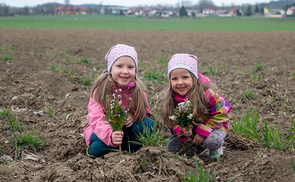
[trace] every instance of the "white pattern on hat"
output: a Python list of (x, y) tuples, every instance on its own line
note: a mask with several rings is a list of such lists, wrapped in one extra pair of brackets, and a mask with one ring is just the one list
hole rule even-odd
[(174, 54), (170, 60), (168, 64), (168, 79), (170, 78), (170, 74), (172, 70), (179, 68), (183, 68), (186, 69), (192, 73), (198, 80), (197, 58), (197, 57), (193, 55), (187, 54)]
[(110, 72), (112, 66), (115, 61), (119, 58), (123, 56), (128, 56), (132, 58), (134, 60), (136, 68), (136, 74), (138, 70), (138, 63), (137, 53), (134, 47), (129, 46), (124, 44), (118, 44), (114, 46), (110, 48), (110, 49), (107, 53), (105, 57), (105, 59), (108, 63), (108, 72)]

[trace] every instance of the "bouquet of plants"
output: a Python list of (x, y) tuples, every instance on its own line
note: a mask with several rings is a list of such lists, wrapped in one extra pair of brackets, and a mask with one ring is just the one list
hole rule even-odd
[(193, 127), (194, 117), (192, 113), (193, 111), (193, 104), (188, 100), (183, 101), (185, 102), (180, 102), (176, 107), (172, 116), (169, 116), (169, 119), (176, 121), (177, 124), (180, 125), (181, 128), (185, 128), (186, 127), (191, 128)]
[[(121, 97), (122, 99), (121, 94), (122, 90), (120, 87), (117, 91), (116, 89), (115, 92), (112, 96), (113, 97), (111, 101), (110, 107), (111, 108), (106, 110), (106, 117), (102, 118), (107, 121), (108, 121), (108, 124), (110, 124), (113, 130), (116, 131), (122, 131), (123, 125), (124, 127), (124, 122), (126, 121), (128, 117), (128, 113), (129, 109), (127, 108), (121, 107), (122, 102)], [(117, 97), (116, 96), (116, 92), (117, 94), (119, 90), (119, 93)], [(121, 146), (120, 144), (119, 149), (121, 152)]]

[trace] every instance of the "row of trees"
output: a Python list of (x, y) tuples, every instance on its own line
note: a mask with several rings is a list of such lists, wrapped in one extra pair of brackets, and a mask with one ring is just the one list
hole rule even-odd
[(5, 5), (5, 3), (1, 4), (0, 5), (0, 16), (5, 16), (9, 15), (9, 10), (8, 6)]
[[(226, 6), (224, 4), (220, 7), (216, 6), (213, 2), (212, 0), (199, 0), (197, 4), (193, 4), (189, 1), (183, 1), (180, 5), (180, 3), (176, 6), (180, 7), (178, 8), (180, 16), (187, 16), (187, 13), (186, 8), (188, 8), (192, 10), (196, 10), (198, 12), (202, 12), (203, 9), (212, 9), (216, 10), (221, 9), (229, 9), (238, 7), (243, 10), (245, 16), (250, 16), (254, 14), (259, 14), (264, 15), (264, 10), (265, 4), (264, 2), (264, 6), (258, 6), (258, 3), (254, 6), (248, 4), (244, 4), (240, 6), (237, 6), (233, 4)], [(65, 8), (64, 11), (69, 8), (74, 6), (70, 5), (70, 0), (64, 0), (64, 4), (56, 3), (47, 3), (33, 7), (30, 8), (26, 7), (22, 8), (17, 8), (9, 7), (3, 3), (2, 5), (0, 2), (0, 16), (20, 15), (37, 14), (56, 14), (56, 8), (60, 6), (62, 6)], [(103, 9), (106, 14), (111, 12), (109, 7), (103, 7), (102, 4), (98, 4), (100, 5), (92, 5), (87, 7), (87, 13), (90, 14), (100, 14), (102, 9)], [(281, 8), (286, 11), (290, 6), (295, 5), (295, 3), (291, 3), (293, 4), (285, 4), (283, 8), (282, 6)], [(286, 0), (284, 1), (288, 2), (291, 0)], [(276, 1), (279, 2), (283, 0), (281, 0)], [(175, 8), (173, 8), (174, 10), (175, 12)], [(252, 12), (252, 8), (254, 8), (253, 10)]]

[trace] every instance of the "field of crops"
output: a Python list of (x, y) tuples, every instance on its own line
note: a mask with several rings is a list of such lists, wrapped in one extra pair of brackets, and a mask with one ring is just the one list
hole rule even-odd
[(149, 30), (172, 31), (260, 31), (258, 32), (264, 31), (268, 32), (273, 31), (295, 31), (295, 18), (284, 18), (242, 17), (207, 17), (185, 18), (154, 19), (142, 17), (133, 17), (102, 15), (72, 15), (64, 16), (60, 15), (56, 16), (52, 15), (43, 16), (20, 16), (8, 18), (0, 18), (0, 28), (34, 29), (96, 29), (131, 30)]

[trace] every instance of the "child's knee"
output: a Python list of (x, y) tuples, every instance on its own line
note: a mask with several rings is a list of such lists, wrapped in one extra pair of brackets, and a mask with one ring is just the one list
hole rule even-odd
[(205, 139), (203, 145), (206, 148), (214, 150), (218, 149), (224, 144), (224, 140), (223, 138), (219, 138), (209, 137)]
[(173, 135), (169, 137), (167, 146), (167, 150), (170, 152), (176, 153), (180, 151), (182, 147), (183, 141), (178, 137), (174, 135)]
[(99, 141), (96, 141), (92, 143), (91, 144), (88, 149), (88, 153), (92, 156), (98, 157), (104, 154), (105, 154), (101, 149), (101, 147), (99, 143)]
[(154, 126), (154, 121), (150, 118), (147, 117), (143, 119), (143, 124), (144, 122), (145, 127), (151, 130), (152, 130), (152, 129)]
[(150, 118), (146, 117), (145, 119), (144, 117), (144, 123), (147, 125), (152, 127), (154, 125), (154, 121)]

